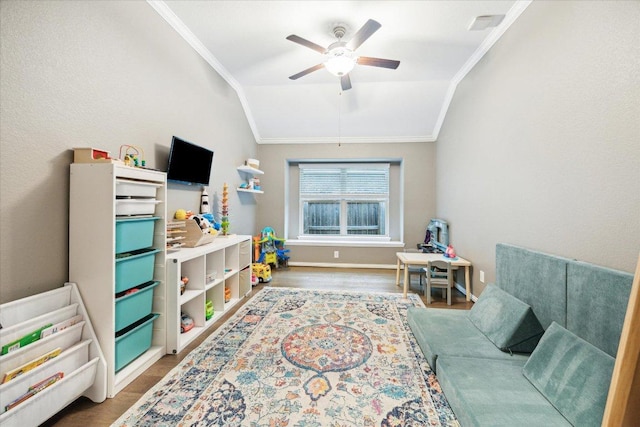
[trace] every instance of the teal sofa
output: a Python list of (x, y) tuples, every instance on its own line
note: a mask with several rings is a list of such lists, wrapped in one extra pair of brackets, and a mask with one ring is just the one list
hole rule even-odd
[(418, 343), (437, 378), (448, 401), (462, 426), (600, 426), (633, 277), (631, 274), (505, 244), (498, 244), (496, 248), (496, 283), (487, 286), (472, 309), (468, 311), (415, 307), (408, 310), (408, 322)]

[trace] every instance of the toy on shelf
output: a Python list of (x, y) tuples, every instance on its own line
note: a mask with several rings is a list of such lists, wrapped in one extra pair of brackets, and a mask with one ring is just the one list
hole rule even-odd
[(120, 160), (122, 160), (126, 166), (140, 167), (144, 167), (146, 165), (146, 161), (144, 158), (144, 152), (142, 149), (132, 145), (121, 145), (119, 154)]
[(167, 251), (173, 251), (178, 250), (184, 245), (183, 241), (187, 232), (186, 229), (186, 224), (184, 220), (171, 220), (167, 221), (166, 228), (166, 247)]
[(276, 268), (281, 267), (287, 267), (289, 256), (286, 254), (290, 251), (284, 248), (285, 239), (279, 238), (275, 235), (275, 231), (270, 227), (265, 227), (261, 232), (261, 236), (253, 238), (255, 251), (255, 258), (258, 263), (272, 265)]
[(206, 214), (210, 213), (209, 201), (208, 194), (206, 190), (207, 189), (203, 187), (202, 193), (201, 196), (201, 200), (200, 213), (202, 214)]
[(214, 310), (213, 303), (211, 300), (207, 300), (205, 306), (205, 320), (209, 320), (213, 317), (214, 313)]
[(189, 315), (185, 313), (181, 313), (181, 318), (180, 327), (181, 333), (185, 333), (191, 330), (194, 326), (195, 325), (193, 320)]
[(228, 235), (229, 228), (229, 224), (228, 197), (228, 184), (224, 183), (223, 187), (222, 198), (221, 225), (222, 233), (224, 236)]
[(111, 158), (109, 151), (103, 150), (87, 147), (89, 148), (74, 148), (74, 163), (118, 163), (121, 162), (117, 159)]
[[(191, 248), (212, 242), (217, 236), (220, 228), (220, 224), (216, 223), (212, 214), (208, 213), (195, 215), (192, 211), (182, 209), (178, 209), (175, 214), (176, 223), (180, 223), (180, 245)], [(174, 239), (173, 233), (169, 234)]]
[(180, 282), (179, 281), (180, 289), (180, 295), (183, 295), (185, 291), (187, 285), (189, 281), (189, 278), (185, 276), (182, 276)]
[(217, 236), (217, 232), (216, 230), (205, 225), (206, 228), (203, 228), (203, 221), (197, 222), (194, 217), (185, 221), (185, 225), (186, 233), (185, 238), (183, 241), (184, 246), (188, 248), (192, 248), (213, 242)]
[(231, 289), (225, 285), (224, 298), (225, 303), (228, 303), (231, 299)]

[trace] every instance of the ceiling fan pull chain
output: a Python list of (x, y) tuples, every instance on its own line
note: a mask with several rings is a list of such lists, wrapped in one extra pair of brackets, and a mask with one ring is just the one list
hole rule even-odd
[(341, 147), (341, 112), (342, 94), (342, 90), (339, 92), (338, 107), (338, 147)]

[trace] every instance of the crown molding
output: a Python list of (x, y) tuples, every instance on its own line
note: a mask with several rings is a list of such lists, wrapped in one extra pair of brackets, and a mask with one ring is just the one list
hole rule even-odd
[(308, 137), (268, 138), (263, 138), (258, 141), (258, 144), (344, 144), (380, 143), (399, 143), (434, 142), (437, 140), (432, 136), (391, 136), (387, 137)]
[(241, 85), (238, 82), (204, 45), (173, 12), (163, 0), (147, 0), (147, 2), (178, 34), (182, 36), (185, 40), (225, 81), (236, 91), (252, 132), (256, 141), (260, 140), (259, 133), (247, 100)]

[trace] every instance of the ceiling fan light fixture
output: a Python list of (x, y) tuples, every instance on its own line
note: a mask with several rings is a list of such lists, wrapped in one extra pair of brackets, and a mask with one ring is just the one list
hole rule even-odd
[(352, 71), (356, 63), (355, 59), (346, 57), (334, 57), (327, 60), (324, 64), (325, 68), (332, 74), (336, 76), (340, 77), (347, 74)]
[(397, 69), (401, 61), (371, 57), (359, 56), (355, 54), (355, 50), (360, 46), (382, 26), (376, 20), (369, 19), (355, 34), (348, 43), (341, 41), (347, 31), (345, 26), (337, 24), (333, 29), (333, 34), (338, 40), (326, 48), (296, 35), (292, 34), (286, 37), (286, 39), (316, 51), (324, 55), (324, 60), (320, 63), (304, 70), (289, 77), (290, 80), (295, 80), (319, 69), (324, 68), (333, 75), (339, 77), (342, 90), (348, 90), (352, 88), (351, 81), (349, 74), (354, 68), (356, 64), (360, 65), (392, 69)]
[(326, 59), (324, 63), (325, 68), (332, 74), (339, 77), (348, 74), (354, 67), (357, 61), (357, 57), (354, 56), (351, 50), (343, 46), (339, 46), (331, 49), (327, 52)]

